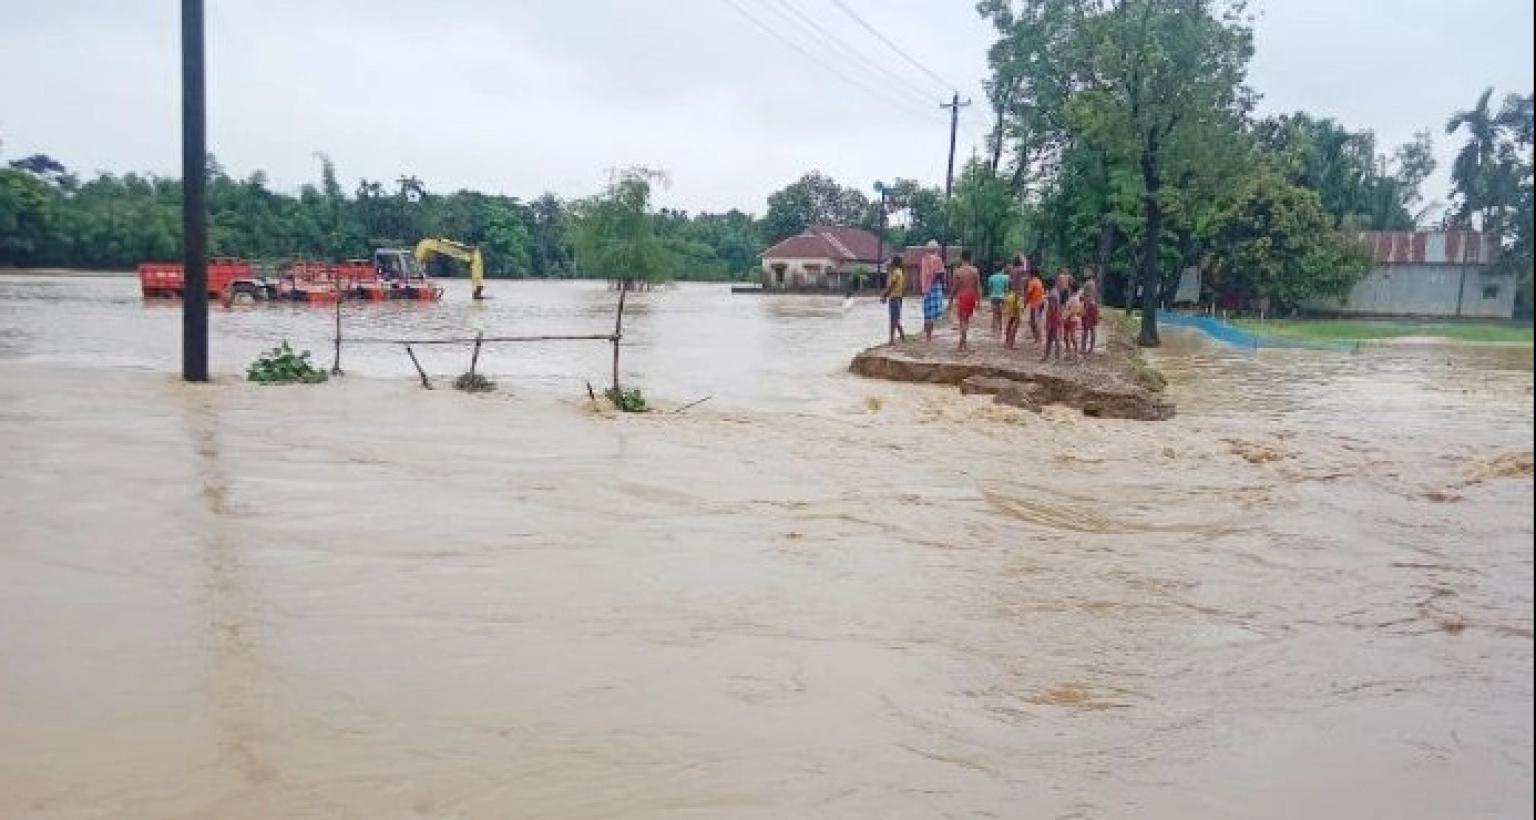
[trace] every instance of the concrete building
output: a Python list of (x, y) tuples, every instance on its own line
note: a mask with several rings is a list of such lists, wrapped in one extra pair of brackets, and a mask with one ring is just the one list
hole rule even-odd
[(1373, 250), (1375, 264), (1371, 272), (1357, 283), (1346, 297), (1316, 299), (1307, 306), (1314, 311), (1344, 315), (1507, 319), (1513, 316), (1517, 283), (1515, 272), (1496, 269), (1500, 245), (1495, 237), (1472, 231), (1453, 230), (1429, 232), (1364, 232), (1360, 236)]
[(832, 226), (812, 226), (803, 233), (786, 239), (765, 250), (761, 256), (762, 285), (765, 290), (845, 289), (852, 274), (862, 267), (870, 277), (870, 285), (879, 267), (879, 239), (872, 233), (856, 228)]

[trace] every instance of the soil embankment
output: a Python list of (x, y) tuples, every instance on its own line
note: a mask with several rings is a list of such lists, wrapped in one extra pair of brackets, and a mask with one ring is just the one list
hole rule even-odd
[(915, 334), (906, 341), (868, 349), (854, 356), (850, 371), (865, 377), (917, 383), (958, 385), (963, 393), (993, 394), (998, 403), (1034, 410), (1053, 403), (1073, 407), (1092, 417), (1155, 421), (1173, 418), (1175, 406), (1161, 395), (1161, 378), (1141, 361), (1132, 342), (1110, 321), (1100, 327), (1106, 343), (1092, 355), (1076, 357), (1068, 354), (1060, 361), (1042, 362), (1040, 346), (1024, 340), (1016, 350), (1007, 350), (984, 330), (975, 337), (970, 350), (958, 353), (954, 333), (941, 330), (930, 343)]

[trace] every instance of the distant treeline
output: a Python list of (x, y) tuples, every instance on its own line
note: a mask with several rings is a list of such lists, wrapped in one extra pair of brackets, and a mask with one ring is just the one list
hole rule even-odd
[[(547, 193), (531, 201), (470, 191), (434, 194), (416, 176), (401, 176), (391, 185), (363, 179), (349, 192), (342, 187), (330, 159), (322, 159), (319, 184), (305, 184), (295, 196), (272, 190), (261, 170), (242, 180), (231, 177), (213, 157), (209, 157), (209, 254), (259, 260), (313, 259), (332, 260), (366, 257), (377, 247), (412, 246), (423, 237), (443, 237), (481, 247), (490, 277), (562, 277), (578, 275), (569, 234), (572, 202)], [(180, 179), (153, 175), (101, 173), (85, 181), (51, 156), (33, 155), (0, 166), (0, 265), (110, 270), (130, 269), (143, 260), (175, 260), (180, 254), (182, 192)], [(692, 214), (664, 209), (653, 214), (655, 232), (668, 252), (674, 279), (739, 279), (757, 268), (762, 244), (758, 222), (743, 211)]]

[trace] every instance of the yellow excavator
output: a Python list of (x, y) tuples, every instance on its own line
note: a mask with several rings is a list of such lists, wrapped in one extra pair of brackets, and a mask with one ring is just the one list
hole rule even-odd
[(424, 238), (414, 247), (414, 256), (418, 264), (424, 269), (429, 258), (435, 254), (445, 256), (468, 264), (473, 291), (472, 298), (476, 300), (483, 300), (484, 263), (482, 254), (478, 248), (443, 238)]

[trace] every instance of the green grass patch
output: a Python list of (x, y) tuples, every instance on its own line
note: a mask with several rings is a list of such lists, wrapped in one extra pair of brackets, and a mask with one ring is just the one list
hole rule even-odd
[(1344, 342), (1385, 340), (1408, 337), (1432, 337), (1472, 343), (1533, 344), (1533, 325), (1446, 323), (1403, 321), (1343, 320), (1273, 320), (1235, 319), (1231, 324), (1255, 333), (1309, 340)]
[(1118, 320), (1118, 338), (1111, 337), (1106, 343), (1106, 348), (1117, 345), (1123, 348), (1122, 352), (1125, 357), (1124, 375), (1134, 383), (1151, 392), (1160, 393), (1166, 389), (1168, 382), (1163, 374), (1150, 365), (1135, 341), (1140, 331), (1140, 317), (1123, 313)]

